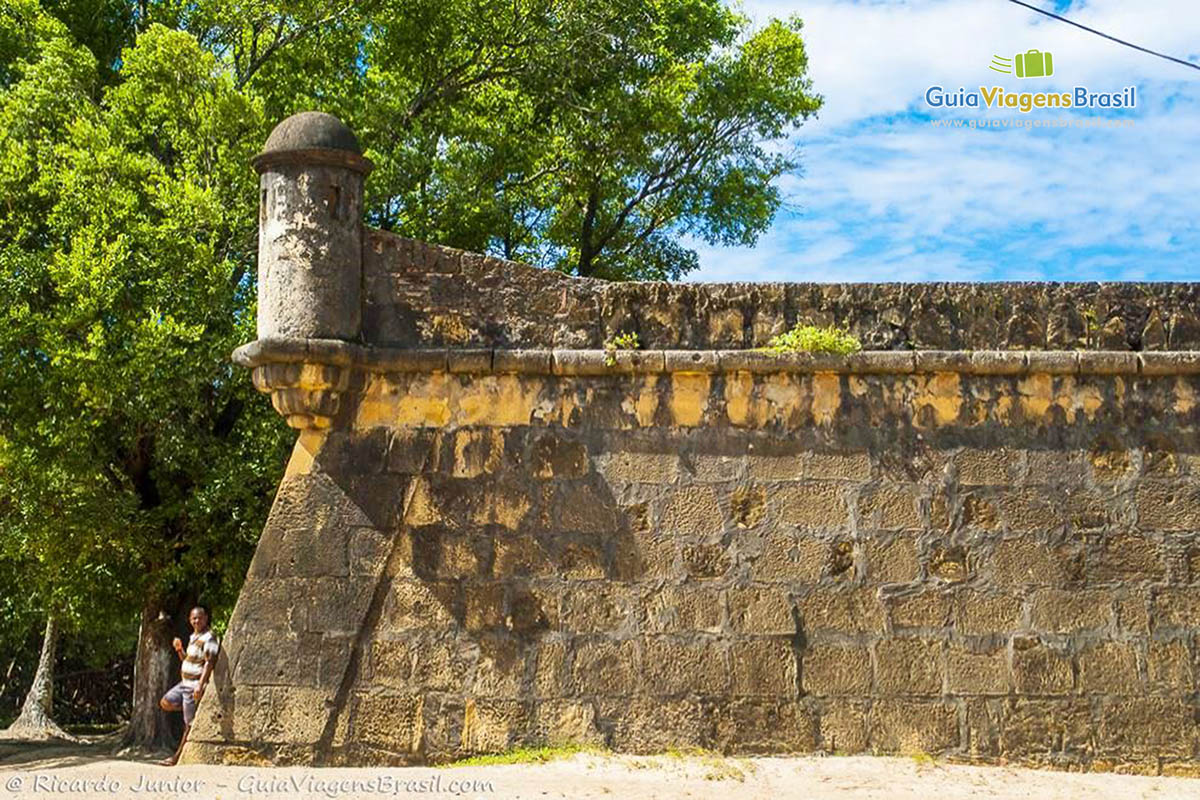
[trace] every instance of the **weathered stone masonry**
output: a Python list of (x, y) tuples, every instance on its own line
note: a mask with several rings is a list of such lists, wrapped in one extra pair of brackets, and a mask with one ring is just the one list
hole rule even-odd
[[(363, 230), (360, 253), (323, 249), (318, 235), (335, 193), (343, 204), (369, 168), (349, 133), (331, 118), (302, 116), (283, 123), (262, 161), (265, 213), (261, 272), (311, 257), (328, 276), (260, 318), (260, 339), (235, 355), (301, 433), (231, 622), (213, 696), (201, 706), (185, 760), (416, 764), (531, 743), (585, 740), (636, 753), (690, 745), (732, 752), (928, 752), (965, 758), (1188, 773), (1200, 764), (1197, 681), (1200, 603), (1200, 360), (1194, 352), (1196, 285), (678, 286), (589, 282)], [(746, 350), (800, 318), (849, 325), (880, 345), (932, 344), (950, 351), (881, 350), (851, 357), (771, 356)], [(647, 347), (606, 364), (601, 342), (619, 330), (638, 330)], [(360, 292), (357, 313), (318, 287), (341, 282)]]

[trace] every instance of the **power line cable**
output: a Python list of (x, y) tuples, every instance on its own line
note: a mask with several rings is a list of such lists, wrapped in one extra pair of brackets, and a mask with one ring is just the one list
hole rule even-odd
[(1008, 0), (1011, 2), (1062, 22), (1066, 23), (1133, 49), (1195, 69), (1200, 70), (1200, 64), (1178, 58), (1149, 49), (1115, 37), (1040, 8), (1020, 0)]

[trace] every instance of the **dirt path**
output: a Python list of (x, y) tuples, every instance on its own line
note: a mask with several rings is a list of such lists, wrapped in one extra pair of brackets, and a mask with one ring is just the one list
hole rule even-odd
[(924, 763), (902, 758), (847, 757), (757, 758), (577, 756), (545, 764), (396, 769), (321, 769), (188, 766), (170, 769), (134, 760), (118, 760), (94, 747), (41, 746), (35, 747), (0, 746), (0, 797), (125, 798), (301, 798), (448, 797), (550, 800), (585, 798), (732, 800), (777, 800), (833, 798), (840, 800), (957, 800), (961, 798), (1075, 800), (1189, 799), (1200, 798), (1200, 779), (1066, 773), (1002, 767), (978, 767)]

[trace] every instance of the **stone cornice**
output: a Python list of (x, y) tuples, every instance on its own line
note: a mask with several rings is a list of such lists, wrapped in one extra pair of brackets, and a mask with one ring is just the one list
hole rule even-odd
[(251, 369), (272, 364), (315, 364), (377, 372), (519, 373), (568, 376), (701, 372), (712, 373), (742, 371), (763, 373), (920, 374), (948, 372), (972, 375), (1024, 375), (1028, 374), (1154, 376), (1200, 374), (1200, 351), (1125, 352), (1121, 351), (865, 351), (846, 356), (804, 353), (776, 354), (753, 350), (623, 350), (610, 354), (603, 350), (452, 348), (397, 348), (377, 347), (330, 339), (270, 339), (254, 341), (235, 350), (233, 362)]

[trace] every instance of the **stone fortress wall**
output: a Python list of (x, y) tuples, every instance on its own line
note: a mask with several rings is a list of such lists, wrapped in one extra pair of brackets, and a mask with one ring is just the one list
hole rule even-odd
[[(257, 163), (264, 180), (259, 339), (234, 354), (300, 435), (229, 627), (221, 662), (184, 754), (184, 760), (332, 764), (425, 764), (527, 744), (587, 742), (635, 753), (694, 746), (734, 753), (879, 752), (1172, 773), (1200, 770), (1200, 438), (1200, 343), (1195, 284), (667, 285), (585, 281), (361, 228), (357, 214), (366, 163), (351, 133), (330, 117), (305, 113), (281, 123)], [(799, 319), (850, 326), (874, 349), (853, 356), (769, 355), (752, 350)], [(644, 347), (606, 360), (603, 341), (635, 329)]]

